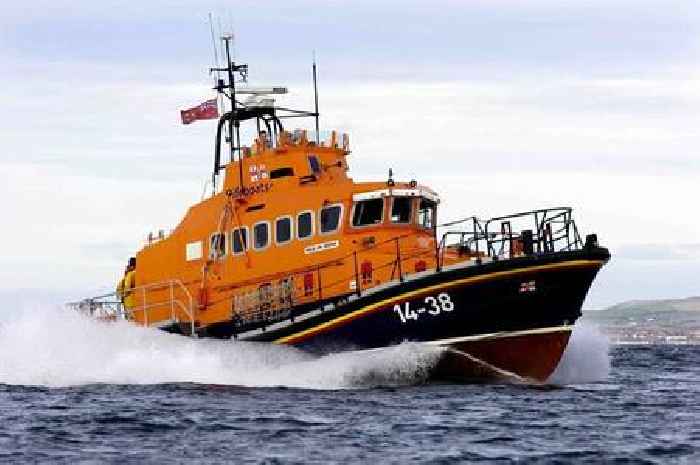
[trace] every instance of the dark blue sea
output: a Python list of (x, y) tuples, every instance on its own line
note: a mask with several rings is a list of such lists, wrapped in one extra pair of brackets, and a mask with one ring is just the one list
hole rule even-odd
[(20, 317), (0, 323), (0, 463), (331, 463), (700, 463), (700, 346), (610, 346), (594, 327), (578, 328), (557, 372), (547, 386), (504, 384), (461, 385), (432, 383), (424, 377), (435, 358), (435, 352), (410, 343), (376, 353), (340, 354), (316, 358), (288, 348), (215, 341), (191, 340), (124, 325), (105, 325), (69, 317), (41, 317)]

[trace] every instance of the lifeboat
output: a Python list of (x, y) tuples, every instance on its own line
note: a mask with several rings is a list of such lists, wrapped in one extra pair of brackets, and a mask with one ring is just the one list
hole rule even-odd
[[(241, 86), (235, 76), (247, 76), (247, 66), (227, 60), (227, 66), (216, 70), (229, 78), (218, 80), (215, 88), (230, 104), (217, 123), (211, 195), (191, 207), (173, 231), (150, 236), (129, 269), (131, 285), (112, 294), (92, 297), (70, 305), (79, 311), (107, 321), (120, 319), (182, 335), (287, 344), (317, 353), (384, 348), (407, 341), (445, 348), (434, 377), (468, 380), (504, 377), (543, 383), (555, 369), (565, 349), (591, 283), (610, 256), (593, 233), (581, 238), (570, 207), (548, 208), (485, 219), (470, 217), (438, 225), (439, 194), (417, 180), (395, 181), (391, 172), (385, 182), (355, 182), (349, 175), (350, 137), (337, 131), (319, 132), (318, 102), (314, 112), (276, 106), (274, 96), (286, 92), (285, 88), (252, 89)], [(305, 117), (315, 123), (315, 130), (288, 129), (285, 124)], [(241, 132), (255, 134), (245, 145)]]

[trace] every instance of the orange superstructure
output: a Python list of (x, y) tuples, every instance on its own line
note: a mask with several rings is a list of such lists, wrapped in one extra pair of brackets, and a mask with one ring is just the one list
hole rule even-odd
[[(146, 245), (137, 255), (136, 285), (140, 287), (171, 280), (180, 280), (196, 299), (196, 323), (199, 327), (231, 319), (236, 310), (235, 297), (260, 291), (261, 286), (286, 286), (295, 297), (295, 301), (328, 299), (352, 293), (360, 286), (365, 289), (397, 277), (399, 272), (393, 265), (397, 252), (405, 257), (401, 262), (402, 272), (421, 271), (436, 265), (435, 210), (438, 200), (433, 191), (414, 182), (402, 183), (389, 182), (357, 183), (347, 176), (348, 137), (332, 132), (328, 141), (319, 144), (309, 141), (304, 130), (295, 137), (285, 132), (274, 147), (265, 147), (225, 166), (223, 187), (220, 192), (190, 208), (182, 221), (169, 236)], [(149, 325), (171, 318), (169, 307), (163, 306), (162, 310), (150, 309), (146, 318)], [(143, 294), (140, 306), (149, 307), (152, 301), (166, 299), (162, 289)], [(145, 322), (143, 311), (134, 313), (136, 321)], [(241, 184), (239, 162), (244, 176)]]

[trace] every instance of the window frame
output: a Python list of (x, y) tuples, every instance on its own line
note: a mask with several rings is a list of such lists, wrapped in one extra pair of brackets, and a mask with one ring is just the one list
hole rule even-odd
[[(311, 174), (315, 176), (320, 175), (323, 169), (322, 163), (320, 159), (317, 154), (313, 154), (309, 153), (311, 154), (307, 154), (307, 160), (309, 168)], [(312, 158), (314, 159), (318, 166), (318, 170), (314, 170), (313, 164), (312, 162)]]
[[(281, 246), (287, 245), (293, 241), (295, 237), (294, 222), (294, 218), (290, 215), (281, 215), (274, 220), (275, 229), (274, 230), (274, 240), (276, 245)], [(290, 232), (288, 240), (282, 242), (278, 241), (277, 234), (277, 222), (284, 219), (288, 219), (289, 221)]]
[[(344, 210), (344, 206), (343, 203), (337, 202), (338, 203), (333, 203), (323, 206), (319, 209), (318, 215), (318, 234), (322, 236), (326, 236), (335, 234), (339, 233), (342, 227)], [(331, 231), (324, 232), (322, 227), (321, 220), (322, 215), (321, 214), (322, 210), (331, 208), (336, 206), (340, 207), (340, 210), (337, 227)]]
[[(408, 226), (417, 223), (416, 218), (416, 196), (391, 196), (390, 207), (388, 213), (388, 224), (396, 226)], [(399, 198), (402, 199), (408, 199), (410, 204), (409, 218), (407, 222), (393, 222), (393, 213), (394, 201)]]
[[(208, 247), (208, 255), (209, 259), (214, 260), (220, 260), (226, 257), (228, 254), (227, 234), (225, 233), (214, 232), (210, 234), (209, 238)], [(216, 254), (216, 256), (212, 254), (213, 239), (215, 235), (220, 235), (224, 238), (223, 251), (221, 255)]]
[[(418, 197), (419, 200), (416, 207), (416, 222), (417, 226), (425, 230), (434, 230), (436, 227), (437, 213), (437, 209), (438, 203), (435, 201), (426, 197)], [(421, 221), (420, 210), (421, 212), (421, 204), (424, 200), (430, 202), (432, 205), (431, 226), (427, 228)]]
[[(253, 224), (252, 229), (252, 250), (258, 252), (263, 251), (270, 247), (271, 242), (270, 238), (271, 228), (270, 221), (263, 220), (257, 222)], [(259, 248), (256, 246), (255, 229), (260, 224), (265, 224), (267, 227), (267, 238), (265, 246)]]
[[(316, 226), (316, 219), (315, 210), (304, 210), (297, 212), (296, 217), (296, 222), (297, 220), (295, 231), (295, 236), (297, 240), (308, 240), (312, 239), (315, 234)], [(311, 214), (311, 231), (309, 235), (303, 238), (299, 236), (298, 220), (301, 215), (307, 213)]]
[[(353, 201), (352, 211), (349, 220), (350, 226), (354, 229), (362, 229), (371, 227), (375, 227), (379, 226), (383, 224), (385, 220), (385, 212), (387, 205), (384, 197), (380, 197), (378, 198), (366, 199), (357, 201)], [(357, 205), (362, 202), (369, 202), (377, 200), (381, 200), (382, 204), (381, 216), (379, 222), (375, 223), (368, 224), (362, 225), (354, 225), (354, 218)]]
[[(229, 232), (230, 238), (230, 251), (232, 256), (238, 256), (243, 255), (250, 250), (250, 228), (247, 226), (239, 226), (241, 227), (234, 228)], [(245, 240), (243, 245), (244, 247), (241, 252), (235, 252), (234, 249), (234, 239), (233, 239), (235, 231), (239, 230), (245, 230)]]

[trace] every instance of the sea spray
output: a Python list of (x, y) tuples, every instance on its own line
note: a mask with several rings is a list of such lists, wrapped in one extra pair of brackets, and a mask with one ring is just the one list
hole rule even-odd
[(608, 338), (592, 323), (579, 322), (574, 328), (567, 347), (557, 368), (548, 381), (549, 383), (560, 385), (589, 383), (606, 380), (610, 372), (610, 357), (609, 352), (610, 346)]
[(253, 386), (284, 386), (317, 389), (361, 388), (382, 385), (406, 385), (423, 382), (441, 354), (441, 349), (408, 343), (380, 350), (340, 353), (317, 357), (292, 347), (271, 344), (188, 338), (165, 333), (155, 329), (138, 327), (126, 322), (107, 323), (93, 320), (61, 308), (42, 307), (26, 308), (0, 321), (0, 383), (18, 385), (34, 385), (54, 387), (100, 383), (121, 384), (196, 383)]

